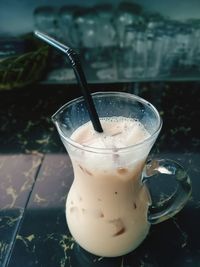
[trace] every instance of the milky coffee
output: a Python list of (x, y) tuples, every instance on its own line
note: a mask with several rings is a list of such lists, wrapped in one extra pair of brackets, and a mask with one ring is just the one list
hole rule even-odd
[[(144, 145), (145, 141), (150, 135), (142, 124), (136, 120), (123, 117), (113, 117), (109, 118), (100, 118), (104, 133), (98, 133), (94, 131), (91, 123), (89, 122), (75, 130), (70, 138), (77, 143), (82, 145), (82, 149), (71, 145), (70, 154), (74, 170), (74, 181), (68, 196), (66, 208), (67, 222), (71, 233), (77, 242), (86, 250), (96, 255), (111, 257), (123, 255), (135, 249), (144, 239), (148, 233), (150, 226), (147, 220), (147, 214), (148, 208), (151, 202), (147, 188), (141, 181), (141, 175), (143, 167), (151, 146), (148, 142)], [(142, 141), (143, 145), (139, 146)]]

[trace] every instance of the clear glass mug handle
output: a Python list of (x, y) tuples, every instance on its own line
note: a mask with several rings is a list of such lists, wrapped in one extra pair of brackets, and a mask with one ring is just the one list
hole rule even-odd
[(191, 194), (192, 190), (191, 182), (189, 177), (183, 167), (176, 162), (168, 159), (155, 159), (148, 162), (147, 163), (143, 171), (143, 182), (147, 181), (150, 178), (155, 178), (157, 174), (162, 175), (162, 174), (167, 175), (173, 175), (177, 183), (177, 187), (174, 193), (169, 197), (157, 203), (152, 203), (149, 208), (148, 215), (148, 221), (152, 224), (156, 224), (166, 220), (170, 218), (180, 211), (184, 206), (188, 200)]

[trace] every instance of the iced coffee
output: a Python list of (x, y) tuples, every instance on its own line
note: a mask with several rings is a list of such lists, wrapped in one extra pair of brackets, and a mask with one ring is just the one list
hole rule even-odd
[[(111, 257), (123, 255), (135, 249), (144, 239), (148, 233), (150, 225), (147, 220), (147, 214), (148, 208), (151, 202), (147, 188), (141, 181), (141, 175), (144, 163), (151, 147), (149, 143), (145, 146), (145, 141), (150, 135), (142, 123), (136, 119), (121, 117), (109, 117), (100, 119), (104, 132), (100, 133), (95, 132), (90, 121), (75, 130), (70, 138), (75, 142), (81, 145), (81, 148), (71, 146), (69, 149), (74, 171), (74, 181), (67, 198), (66, 213), (67, 221), (70, 231), (77, 242), (86, 250), (96, 255)], [(139, 145), (143, 142), (143, 146)], [(134, 145), (134, 149), (130, 148)]]
[[(156, 108), (149, 102), (135, 95), (121, 92), (100, 92), (91, 94), (104, 132), (100, 133), (95, 131), (92, 123), (83, 97), (72, 100), (61, 107), (52, 117), (61, 138), (71, 159), (74, 172), (74, 179), (68, 194), (66, 204), (66, 216), (69, 229), (76, 242), (86, 250), (96, 255), (108, 257), (121, 256), (137, 248), (147, 235), (151, 224), (157, 224), (172, 217), (182, 209), (191, 195), (191, 181), (184, 169), (181, 165), (169, 159), (155, 159), (145, 164), (146, 159), (157, 138), (162, 126), (162, 121)], [(150, 179), (155, 182), (159, 174), (165, 179), (167, 174), (170, 178), (169, 183), (174, 179), (177, 185), (176, 190), (167, 198), (158, 201), (151, 203), (149, 192), (144, 181)]]

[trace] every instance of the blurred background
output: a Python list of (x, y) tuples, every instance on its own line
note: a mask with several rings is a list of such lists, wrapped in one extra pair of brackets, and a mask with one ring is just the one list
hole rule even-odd
[[(85, 1), (79, 0), (49, 0), (10, 0), (1, 0), (0, 5), (0, 17), (1, 21), (0, 28), (1, 32), (16, 34), (17, 33), (28, 32), (34, 28), (33, 13), (36, 7), (46, 5), (50, 5), (58, 8), (62, 5), (75, 5), (87, 7), (90, 7), (96, 4), (109, 3), (115, 8), (117, 7), (119, 3), (124, 1), (116, 0), (109, 0), (105, 1), (99, 0), (89, 0)], [(173, 19), (187, 19), (200, 18), (200, 0), (170, 0), (166, 1), (154, 0), (135, 0), (133, 1), (129, 1), (129, 3), (137, 3), (141, 5), (144, 9), (153, 12), (159, 12), (164, 16), (168, 16)]]
[[(10, 80), (17, 80), (18, 84), (28, 83), (30, 79), (39, 80), (43, 83), (71, 83), (75, 82), (74, 74), (66, 59), (59, 53), (54, 51), (40, 42), (31, 34), (36, 29), (44, 32), (52, 36), (75, 49), (80, 55), (88, 80), (96, 83), (117, 81), (191, 80), (198, 79), (200, 72), (200, 0), (174, 0), (167, 1), (151, 0), (123, 1), (109, 0), (105, 1), (95, 0), (86, 1), (76, 0), (71, 1), (57, 0), (52, 1), (42, 0), (1, 0), (0, 5), (0, 85), (9, 87)], [(27, 67), (31, 73), (27, 78)], [(18, 56), (29, 54), (23, 58)], [(6, 70), (9, 64), (9, 74)]]

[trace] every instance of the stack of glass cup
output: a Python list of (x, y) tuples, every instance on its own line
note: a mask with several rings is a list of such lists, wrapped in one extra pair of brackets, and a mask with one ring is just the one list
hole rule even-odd
[(56, 8), (51, 6), (37, 7), (34, 12), (34, 18), (35, 28), (53, 36), (72, 47), (78, 50), (82, 56), (86, 69), (89, 69), (95, 79), (105, 80), (130, 79), (142, 79), (170, 77), (183, 77), (200, 74), (200, 19), (192, 19), (185, 21), (177, 21), (164, 17), (160, 14), (156, 13), (148, 13), (140, 5), (132, 3), (122, 2), (117, 6), (113, 6), (109, 4), (102, 4), (91, 7), (75, 6), (63, 6)]

